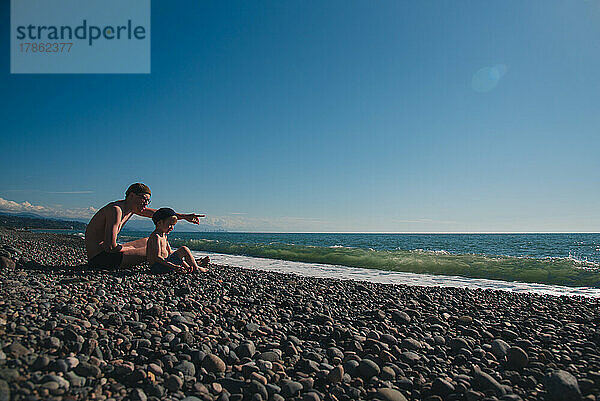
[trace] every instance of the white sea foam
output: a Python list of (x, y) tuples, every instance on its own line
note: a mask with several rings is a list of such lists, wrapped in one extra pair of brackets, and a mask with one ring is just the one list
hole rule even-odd
[(195, 257), (210, 256), (212, 263), (237, 267), (284, 273), (296, 274), (309, 277), (347, 279), (358, 281), (366, 281), (375, 283), (451, 287), (476, 288), (508, 291), (521, 293), (526, 292), (554, 295), (600, 297), (600, 289), (588, 287), (570, 287), (531, 283), (512, 282), (496, 280), (468, 278), (457, 276), (448, 276), (388, 271), (331, 265), (299, 262), (253, 257), (192, 251)]
[[(416, 249), (410, 250), (410, 252), (420, 254), (427, 254), (446, 255), (451, 255), (451, 253), (445, 250), (426, 250), (419, 248), (420, 249)], [(403, 250), (400, 248), (395, 248), (398, 250)]]

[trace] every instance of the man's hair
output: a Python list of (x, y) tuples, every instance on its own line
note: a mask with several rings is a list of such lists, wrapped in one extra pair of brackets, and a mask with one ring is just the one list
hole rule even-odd
[(135, 183), (131, 185), (130, 185), (125, 194), (127, 198), (130, 192), (136, 194), (140, 195), (145, 194), (151, 195), (151, 193), (150, 188), (146, 185), (142, 183)]
[(159, 221), (172, 217), (177, 215), (175, 211), (173, 209), (169, 208), (158, 208), (160, 209), (156, 210), (152, 217), (153, 222), (157, 225)]

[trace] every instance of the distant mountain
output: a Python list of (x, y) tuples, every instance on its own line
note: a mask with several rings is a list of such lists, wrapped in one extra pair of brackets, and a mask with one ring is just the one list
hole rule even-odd
[(34, 213), (28, 212), (12, 213), (0, 211), (0, 215), (7, 215), (19, 217), (33, 218), (42, 219), (46, 219), (48, 218)]
[(5, 212), (0, 212), (0, 226), (13, 228), (28, 229), (60, 229), (81, 230), (85, 230), (87, 224), (77, 221), (72, 221), (48, 218), (37, 215), (33, 213), (24, 213), (12, 214)]
[(153, 231), (154, 229), (154, 225), (151, 219), (144, 219), (140, 220), (136, 219), (135, 220), (131, 219), (123, 226), (124, 229), (136, 231), (146, 231), (148, 230)]
[[(12, 216), (28, 218), (41, 219), (53, 220), (62, 221), (71, 221), (71, 219), (62, 217), (49, 216), (45, 216), (30, 212), (19, 212), (17, 213), (5, 211), (0, 210), (0, 215)], [(87, 223), (90, 219), (73, 218), (72, 221)]]
[[(25, 212), (19, 213), (12, 213), (0, 211), (0, 226), (15, 228), (46, 229), (62, 229), (85, 230), (87, 221), (67, 220), (41, 216), (34, 213)], [(180, 222), (175, 228), (175, 232), (225, 232), (223, 228), (205, 224), (196, 225), (185, 222)], [(129, 231), (153, 231), (155, 227), (151, 219), (144, 218), (140, 219), (136, 218), (128, 221), (123, 228)]]

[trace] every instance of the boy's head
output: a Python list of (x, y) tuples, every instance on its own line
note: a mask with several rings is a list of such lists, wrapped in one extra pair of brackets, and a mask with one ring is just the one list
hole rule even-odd
[(166, 233), (171, 232), (177, 222), (177, 218), (176, 213), (173, 209), (169, 208), (160, 208), (153, 214), (152, 219), (155, 224), (156, 228), (161, 232)]
[(126, 195), (125, 199), (131, 199), (127, 202), (133, 202), (133, 208), (139, 211), (143, 210), (150, 202), (151, 192), (149, 187), (142, 183), (135, 183), (130, 186), (127, 190), (125, 194)]

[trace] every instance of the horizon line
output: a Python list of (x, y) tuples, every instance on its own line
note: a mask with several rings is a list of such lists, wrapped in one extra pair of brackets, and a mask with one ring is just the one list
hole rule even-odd
[(324, 231), (320, 232), (312, 231), (241, 231), (220, 230), (216, 231), (177, 231), (175, 232), (186, 233), (215, 232), (224, 233), (273, 234), (600, 234), (600, 232), (580, 231), (496, 231), (498, 232), (491, 231), (441, 232), (408, 232), (366, 231)]

